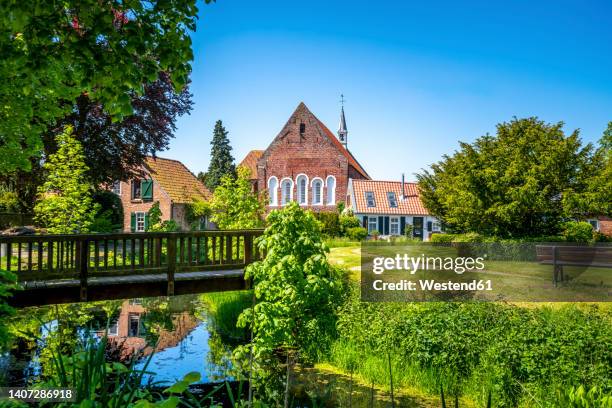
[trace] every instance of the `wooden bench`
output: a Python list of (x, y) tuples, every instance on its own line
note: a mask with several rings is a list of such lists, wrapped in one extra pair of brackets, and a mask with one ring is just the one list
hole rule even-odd
[(612, 268), (612, 246), (608, 246), (604, 245), (600, 246), (540, 245), (536, 245), (536, 251), (537, 259), (539, 263), (553, 266), (553, 283), (556, 287), (558, 282), (564, 280), (563, 266), (569, 266), (596, 267), (605, 268)]

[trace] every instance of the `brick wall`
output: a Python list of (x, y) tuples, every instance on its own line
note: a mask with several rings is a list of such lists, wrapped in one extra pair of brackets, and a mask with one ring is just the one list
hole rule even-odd
[[(346, 200), (349, 176), (362, 178), (362, 176), (350, 166), (347, 158), (320, 128), (316, 119), (302, 103), (291, 117), (283, 129), (266, 150), (258, 162), (258, 170), (257, 191), (267, 191), (267, 182), (270, 177), (275, 176), (278, 180), (278, 204), (281, 198), (280, 185), (283, 178), (290, 178), (294, 181), (293, 192), (293, 199), (297, 202), (297, 186), (296, 179), (298, 175), (305, 174), (308, 178), (308, 208), (317, 211), (333, 210), (338, 202)], [(311, 206), (312, 196), (311, 182), (316, 176), (324, 180), (323, 197), (323, 205)], [(327, 205), (327, 190), (325, 182), (329, 175), (334, 176), (336, 181), (335, 203)], [(268, 207), (269, 211), (275, 207)]]
[(612, 237), (612, 218), (606, 217), (599, 217), (599, 228), (600, 232), (608, 236)]
[(131, 181), (127, 182), (121, 182), (121, 191), (120, 198), (122, 203), (124, 215), (123, 230), (125, 232), (131, 232), (131, 212), (148, 212), (152, 206), (157, 201), (159, 201), (162, 214), (162, 220), (167, 220), (171, 218), (172, 203), (170, 199), (167, 195), (161, 188), (158, 183), (154, 181), (153, 186), (153, 199), (145, 201), (139, 199), (137, 200), (132, 200), (131, 195)]

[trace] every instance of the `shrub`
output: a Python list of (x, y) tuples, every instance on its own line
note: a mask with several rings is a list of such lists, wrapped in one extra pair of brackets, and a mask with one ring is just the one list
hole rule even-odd
[(313, 213), (315, 217), (321, 225), (320, 224), (321, 233), (327, 236), (332, 237), (336, 237), (340, 235), (341, 230), (339, 218), (339, 214), (335, 212), (329, 212), (325, 211), (323, 212), (319, 212)]
[(346, 234), (351, 240), (360, 241), (365, 240), (368, 234), (368, 233), (366, 229), (362, 227), (357, 226), (357, 227), (348, 228)]
[(449, 243), (454, 242), (457, 236), (457, 234), (449, 234), (433, 233), (430, 239), (430, 242), (435, 243)]
[(120, 225), (115, 224), (111, 221), (112, 215), (111, 211), (107, 211), (99, 213), (93, 221), (90, 227), (90, 231), (98, 233), (106, 233), (113, 232), (120, 228)]
[(358, 218), (353, 215), (345, 215), (343, 214), (339, 216), (340, 230), (341, 234), (343, 235), (347, 235), (350, 228), (360, 227), (362, 225), (361, 224)]
[(587, 222), (582, 222), (570, 221), (563, 224), (563, 230), (562, 235), (566, 241), (571, 242), (575, 242), (584, 243), (589, 242), (593, 240), (593, 228), (591, 224)]
[[(95, 191), (92, 196), (94, 202), (100, 205), (100, 209), (96, 217), (102, 217), (107, 218), (110, 223), (114, 225), (114, 229), (119, 229), (123, 226), (124, 218), (123, 206), (119, 197), (112, 191)], [(92, 231), (102, 232), (103, 231), (94, 230), (92, 227)]]
[(19, 200), (18, 196), (15, 192), (2, 187), (0, 187), (0, 212), (15, 213), (19, 211)]

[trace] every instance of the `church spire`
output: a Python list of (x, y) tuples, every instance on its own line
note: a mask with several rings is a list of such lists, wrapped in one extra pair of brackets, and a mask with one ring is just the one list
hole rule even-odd
[(342, 93), (341, 96), (341, 111), (339, 127), (338, 132), (337, 132), (339, 140), (346, 150), (347, 146), (347, 141), (348, 131), (347, 129), (345, 115), (343, 107), (344, 105), (344, 97)]

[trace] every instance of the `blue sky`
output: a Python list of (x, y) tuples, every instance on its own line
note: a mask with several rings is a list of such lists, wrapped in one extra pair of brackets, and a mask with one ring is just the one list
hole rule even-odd
[(567, 132), (579, 128), (584, 142), (597, 142), (612, 115), (612, 1), (440, 1), (436, 2), (396, 1), (254, 1), (220, 0), (210, 5), (200, 4), (199, 26), (193, 37), (195, 56), (193, 63), (192, 90), (195, 104), (191, 115), (181, 118), (169, 150), (158, 155), (179, 159), (196, 173), (208, 167), (212, 129), (217, 118), (225, 123), (237, 162), (251, 149), (266, 149), (301, 100), (335, 133), (338, 123), (340, 93), (344, 93), (350, 149), (374, 179), (398, 179), (403, 171), (411, 181), (414, 173), (456, 150), (459, 141), (471, 141), (486, 133), (495, 133), (495, 124), (516, 117), (537, 116), (549, 122), (565, 121)]

